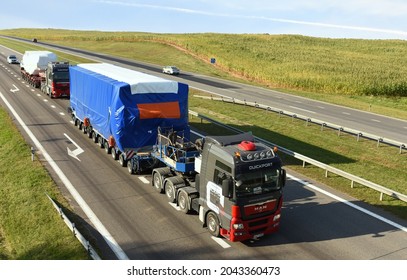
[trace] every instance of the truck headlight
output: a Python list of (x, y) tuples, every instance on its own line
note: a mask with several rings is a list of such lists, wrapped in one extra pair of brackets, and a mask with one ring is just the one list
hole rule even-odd
[(282, 214), (276, 214), (273, 219), (273, 223), (274, 222), (280, 219), (281, 215)]
[(233, 228), (236, 230), (237, 230), (240, 229), (238, 230), (244, 229), (244, 225), (242, 224), (233, 224)]

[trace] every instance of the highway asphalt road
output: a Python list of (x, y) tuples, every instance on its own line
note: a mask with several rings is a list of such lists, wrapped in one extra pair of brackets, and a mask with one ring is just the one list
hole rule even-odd
[[(0, 105), (8, 110), (12, 107), (38, 140), (66, 178), (66, 181), (48, 163), (44, 163), (63, 192), (73, 205), (75, 213), (82, 218), (87, 227), (96, 238), (105, 258), (109, 259), (122, 258), (151, 260), (170, 259), (275, 259), (291, 260), (360, 259), (407, 259), (407, 223), (379, 210), (305, 178), (290, 171), (285, 191), (285, 202), (283, 207), (281, 230), (276, 234), (265, 237), (259, 240), (240, 243), (231, 243), (221, 239), (213, 239), (194, 214), (186, 215), (178, 211), (151, 187), (151, 178), (149, 174), (139, 175), (131, 175), (108, 155), (72, 124), (66, 110), (69, 105), (69, 100), (50, 99), (37, 89), (32, 89), (20, 79), (18, 65), (8, 65), (5, 58), (11, 51), (0, 46)], [(75, 143), (84, 150), (76, 159), (68, 155), (67, 149), (76, 149)], [(78, 195), (91, 210), (79, 207), (83, 205)], [(67, 180), (78, 194), (73, 194), (72, 189), (68, 187)], [(22, 132), (32, 146), (34, 141)], [(39, 159), (44, 160), (44, 154), (38, 153)], [(50, 212), (54, 210), (50, 204)]]

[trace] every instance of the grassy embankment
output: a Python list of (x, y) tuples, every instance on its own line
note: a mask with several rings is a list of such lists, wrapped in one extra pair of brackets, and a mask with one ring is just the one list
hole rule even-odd
[[(285, 118), (278, 118), (273, 115), (246, 107), (243, 115), (241, 107), (191, 98), (190, 103), (191, 109), (220, 120), (228, 124), (237, 126), (241, 129), (253, 131), (255, 135), (269, 140), (277, 144), (324, 162), (401, 192), (406, 193), (405, 184), (407, 180), (405, 169), (407, 163), (406, 154), (398, 155), (394, 148), (384, 146), (377, 149), (375, 143), (367, 141), (358, 142), (352, 137), (343, 135), (339, 138), (335, 132), (326, 131), (321, 132), (319, 128), (311, 126), (305, 129), (304, 124)], [(207, 58), (213, 56), (200, 53), (189, 54), (196, 46), (189, 46), (187, 50), (171, 47), (175, 39), (169, 39), (173, 35), (145, 34), (132, 34), (117, 36), (110, 33), (76, 32), (70, 37), (62, 32), (55, 33), (51, 30), (48, 36), (56, 43), (70, 45), (80, 48), (92, 50), (145, 61), (161, 65), (172, 64), (176, 61), (178, 66), (187, 71), (195, 71), (221, 77), (226, 77), (230, 74), (225, 71), (220, 56), (216, 56), (220, 65), (216, 68), (205, 62)], [(355, 197), (381, 207), (407, 219), (406, 207), (405, 203), (388, 198), (380, 203), (377, 193), (359, 186), (351, 189), (349, 181), (331, 176), (325, 179), (323, 171), (313, 167), (302, 168), (301, 164), (290, 158), (283, 158), (288, 167), (297, 170), (302, 173), (350, 194)], [(366, 96), (361, 92), (354, 95), (347, 93), (328, 94), (320, 91), (317, 95), (326, 101), (333, 101), (359, 108), (366, 108), (372, 105), (372, 111), (405, 117), (406, 102), (404, 97), (373, 96)], [(206, 124), (201, 125), (199, 121), (192, 119), (192, 123), (200, 128), (213, 129), (212, 125)], [(377, 41), (380, 45), (387, 42), (389, 46), (404, 44), (398, 41)], [(347, 53), (353, 53), (356, 58), (359, 51), (354, 50), (355, 46), (348, 46)], [(338, 42), (351, 42), (355, 40), (328, 40), (333, 46)], [(369, 44), (374, 50), (376, 41), (359, 42), (355, 41), (360, 44)], [(237, 42), (229, 53), (241, 48)], [(367, 58), (362, 64), (367, 67), (372, 59)], [(215, 34), (197, 34), (196, 36), (218, 36)], [(326, 41), (324, 39), (313, 39), (305, 37), (304, 40)], [(289, 36), (276, 36), (290, 42)], [(49, 37), (35, 36), (40, 40), (44, 40)], [(232, 71), (235, 75), (230, 78), (237, 79), (238, 73)], [(293, 41), (303, 38), (294, 36)], [(208, 46), (217, 43), (209, 41)], [(280, 44), (280, 48), (288, 48)], [(362, 56), (369, 56), (371, 52), (368, 53)], [(395, 54), (402, 55), (402, 51)], [(174, 35), (175, 38), (183, 35)], [(225, 64), (232, 65), (231, 61)], [(252, 35), (256, 37), (265, 35)], [(31, 34), (25, 37), (31, 38)], [(21, 52), (25, 50), (23, 45)], [(310, 94), (315, 98), (316, 94)], [(330, 47), (326, 44), (324, 48)], [(305, 76), (307, 71), (303, 70)], [(403, 69), (396, 65), (398, 69)], [(384, 65), (375, 67), (380, 68)]]
[(40, 162), (36, 160), (32, 162), (30, 156), (30, 148), (20, 134), (5, 110), (0, 108), (0, 176), (1, 180), (0, 189), (0, 260), (45, 260), (62, 259), (66, 260), (77, 259), (88, 259), (86, 251), (65, 225), (45, 194), (50, 196), (64, 207), (69, 208), (68, 204), (59, 192), (56, 185)]

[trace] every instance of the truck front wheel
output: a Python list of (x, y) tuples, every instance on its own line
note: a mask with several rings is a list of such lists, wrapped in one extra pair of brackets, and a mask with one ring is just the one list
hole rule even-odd
[(218, 237), (220, 236), (220, 228), (219, 221), (216, 214), (213, 212), (209, 212), (206, 219), (206, 223), (208, 228), (208, 230), (213, 236)]

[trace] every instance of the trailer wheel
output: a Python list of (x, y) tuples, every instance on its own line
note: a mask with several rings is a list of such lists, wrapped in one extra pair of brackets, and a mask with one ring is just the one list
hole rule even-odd
[(98, 143), (98, 139), (97, 135), (95, 131), (92, 131), (92, 139), (94, 143)]
[(188, 194), (183, 190), (181, 190), (178, 195), (178, 205), (181, 211), (186, 214), (189, 212), (189, 201)]
[(100, 137), (96, 137), (98, 138), (98, 143), (100, 148), (104, 148), (104, 143), (103, 138), (99, 136)]
[(109, 145), (107, 141), (104, 141), (104, 147), (106, 154), (110, 154), (112, 149), (111, 150), (111, 146), (110, 148)]
[(119, 155), (118, 152), (117, 152), (115, 147), (112, 147), (111, 149), (111, 153), (112, 157), (114, 160), (118, 160), (119, 159)]
[(206, 223), (208, 228), (208, 230), (213, 236), (218, 237), (220, 236), (220, 228), (219, 221), (216, 214), (213, 212), (209, 212), (206, 219)]
[(153, 185), (156, 190), (161, 193), (162, 193), (162, 178), (161, 174), (158, 173), (160, 172), (154, 172), (153, 177)]
[(164, 182), (165, 189), (165, 193), (169, 202), (172, 203), (174, 203), (175, 202), (176, 190), (174, 185), (172, 181), (167, 179)]
[(131, 160), (127, 162), (127, 169), (129, 173), (130, 174), (134, 174), (133, 164), (133, 160)]
[(123, 153), (119, 155), (119, 163), (122, 167), (126, 167), (127, 165), (127, 161), (124, 157), (124, 154)]

